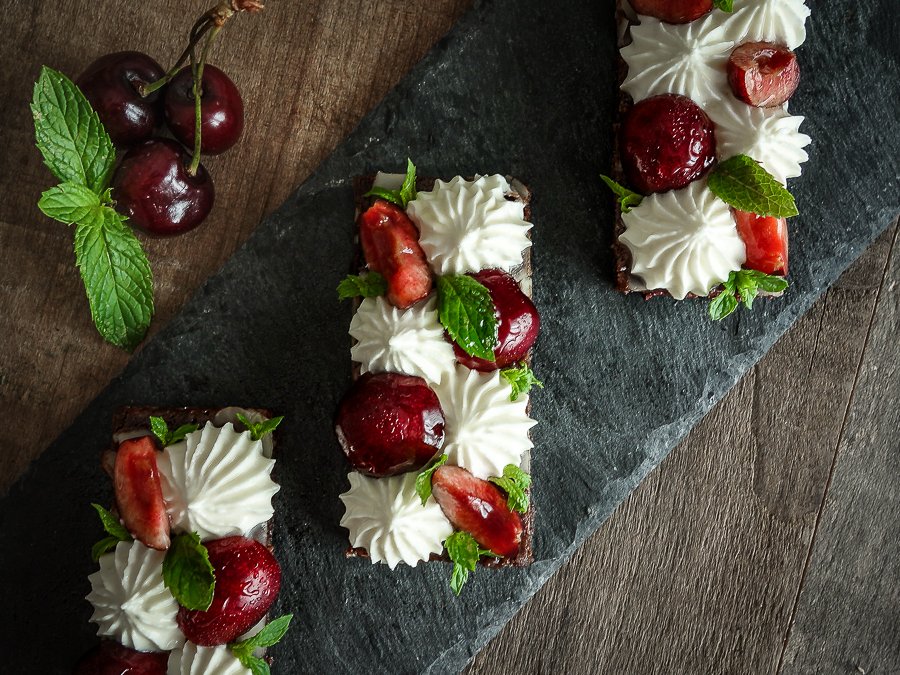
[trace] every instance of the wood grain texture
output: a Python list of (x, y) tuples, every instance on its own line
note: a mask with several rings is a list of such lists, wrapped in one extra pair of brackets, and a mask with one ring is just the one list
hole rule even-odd
[[(93, 327), (73, 256), (71, 229), (44, 217), (35, 206), (40, 194), (54, 183), (35, 148), (28, 101), (42, 63), (74, 76), (101, 54), (127, 49), (145, 51), (167, 67), (181, 49), (193, 19), (214, 4), (213, 0), (154, 0), (148, 3), (113, 0), (3, 0), (0, 15), (5, 39), (0, 44), (0, 58), (6, 65), (0, 73), (0, 126), (4, 131), (3, 170), (0, 174), (0, 308), (0, 404), (15, 423), (0, 429), (0, 491), (4, 490), (128, 362), (128, 354), (103, 343)], [(204, 160), (216, 183), (216, 204), (210, 219), (197, 230), (172, 239), (143, 239), (153, 269), (157, 312), (150, 333), (156, 332), (251, 233), (258, 223), (294, 190), (467, 8), (472, 0), (401, 1), (329, 0), (307, 3), (272, 0), (259, 16), (238, 16), (226, 27), (210, 60), (231, 75), (245, 99), (246, 127), (241, 143), (224, 155)]]
[[(467, 673), (522, 672), (758, 673), (774, 671), (779, 662), (838, 447), (857, 442), (846, 437), (844, 424), (875, 308), (893, 232), (887, 234), (875, 244), (707, 417), (586, 544), (474, 660)], [(851, 510), (836, 509), (836, 520), (855, 522), (853, 533), (872, 532), (870, 547), (887, 546), (876, 560), (898, 559), (896, 526), (859, 503)], [(885, 388), (896, 373), (897, 341), (865, 350), (875, 387)], [(893, 595), (882, 595), (879, 608), (896, 596), (896, 577), (880, 580), (868, 577), (858, 579), (850, 604), (854, 612), (866, 612), (865, 594), (884, 593), (886, 584), (894, 583)], [(836, 614), (825, 608), (809, 628), (809, 636), (827, 643)], [(862, 633), (865, 640), (880, 641), (882, 651), (900, 636), (897, 624)], [(886, 459), (897, 451), (886, 446), (892, 435), (896, 446), (896, 419), (887, 417), (878, 455)], [(837, 570), (867, 555), (836, 549)], [(896, 481), (896, 469), (883, 466), (883, 482)], [(884, 505), (897, 497), (885, 486)], [(822, 597), (831, 598), (823, 579)], [(845, 672), (827, 667), (818, 672)], [(807, 576), (814, 579), (815, 564)]]

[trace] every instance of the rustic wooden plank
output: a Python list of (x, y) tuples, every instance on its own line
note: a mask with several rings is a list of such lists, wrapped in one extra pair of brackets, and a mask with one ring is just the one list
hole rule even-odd
[[(1, 21), (6, 27), (0, 47), (0, 60), (15, 67), (0, 68), (0, 126), (4, 131), (4, 170), (0, 174), (0, 248), (3, 258), (0, 274), (0, 405), (15, 422), (0, 429), (0, 493), (25, 467), (127, 363), (128, 355), (103, 343), (95, 331), (74, 264), (70, 229), (42, 216), (35, 206), (41, 191), (53, 183), (34, 146), (31, 116), (27, 106), (41, 63), (75, 75), (101, 53), (133, 48), (154, 55), (165, 66), (176, 56), (193, 18), (213, 4), (212, 0), (158, 0), (151, 2), (31, 0), (6, 4)], [(246, 128), (241, 143), (224, 155), (205, 161), (216, 183), (216, 206), (209, 220), (199, 230), (171, 239), (143, 239), (154, 270), (157, 313), (151, 332), (157, 331), (252, 232), (262, 217), (278, 206), (471, 4), (471, 0), (404, 1), (328, 0), (309, 3), (272, 1), (261, 16), (239, 16), (224, 30), (211, 60), (232, 76), (245, 98)]]
[[(522, 672), (768, 672), (777, 663), (828, 478), (890, 243), (890, 237), (882, 237), (707, 417), (567, 564), (473, 661), (468, 673)], [(897, 358), (896, 344), (885, 358)]]
[(900, 360), (897, 348), (900, 329), (900, 251), (895, 230), (893, 250), (880, 289), (874, 315), (835, 464), (833, 478), (821, 514), (820, 525), (784, 654), (783, 673), (900, 673), (900, 491), (900, 437)]

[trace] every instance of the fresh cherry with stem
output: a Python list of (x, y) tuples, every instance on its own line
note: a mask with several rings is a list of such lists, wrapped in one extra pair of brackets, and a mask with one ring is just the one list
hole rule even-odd
[[(205, 64), (201, 84), (201, 130), (202, 140), (200, 149), (203, 154), (216, 155), (228, 150), (239, 140), (244, 124), (244, 114), (243, 103), (238, 89), (225, 73), (211, 64)], [(174, 136), (185, 145), (191, 147), (195, 145), (195, 102), (193, 90), (193, 75), (190, 68), (184, 67), (165, 89), (164, 108), (166, 124)]]

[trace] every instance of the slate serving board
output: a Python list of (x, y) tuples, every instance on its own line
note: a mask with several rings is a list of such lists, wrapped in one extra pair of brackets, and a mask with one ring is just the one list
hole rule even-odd
[[(276, 547), (286, 580), (275, 610), (295, 612), (297, 622), (274, 653), (278, 672), (453, 672), (463, 666), (811, 303), (899, 213), (898, 189), (900, 62), (894, 0), (814, 2), (808, 42), (799, 52), (804, 78), (791, 110), (809, 116), (803, 130), (815, 139), (802, 178), (791, 183), (802, 214), (792, 222), (791, 287), (782, 300), (764, 302), (717, 325), (706, 319), (706, 302), (645, 301), (613, 291), (609, 235), (613, 216), (610, 199), (597, 174), (609, 170), (610, 127), (615, 107), (615, 32), (611, 3), (496, 0), (477, 4), (255, 235), (44, 454), (0, 503), (0, 576), (5, 586), (0, 629), (7, 672), (64, 672), (95, 639), (87, 601), (90, 546), (101, 534), (89, 501), (111, 502), (110, 487), (98, 464), (98, 452), (108, 444), (111, 413), (121, 404), (266, 406), (286, 414), (279, 450)], [(536, 562), (528, 569), (478, 570), (458, 600), (449, 593), (447, 565), (437, 564), (396, 571), (343, 557), (345, 534), (338, 526), (347, 469), (331, 432), (331, 413), (350, 380), (349, 337), (350, 305), (336, 302), (335, 285), (350, 268), (353, 252), (351, 176), (379, 169), (401, 170), (409, 154), (425, 176), (497, 172), (521, 176), (534, 190), (534, 293), (544, 321), (534, 363), (547, 388), (534, 395), (535, 443)]]

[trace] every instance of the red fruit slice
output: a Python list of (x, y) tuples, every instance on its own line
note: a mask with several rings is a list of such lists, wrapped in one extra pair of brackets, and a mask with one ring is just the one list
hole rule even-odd
[(736, 97), (747, 104), (757, 107), (778, 107), (791, 98), (798, 86), (800, 77), (800, 70), (794, 53), (785, 46), (767, 42), (750, 42), (739, 45), (732, 51), (727, 68), (729, 84)]
[(469, 532), (480, 546), (504, 557), (514, 555), (518, 552), (522, 534), (522, 524), (520, 516), (508, 508), (506, 498), (494, 484), (476, 477), (468, 471), (460, 467), (445, 465), (436, 470), (432, 478), (432, 494), (444, 513), (455, 528)]
[(788, 270), (788, 233), (786, 219), (759, 215), (734, 209), (734, 216), (739, 234), (745, 243), (747, 255), (744, 267), (762, 272), (766, 274), (786, 275)]
[(215, 575), (215, 588), (212, 603), (206, 611), (191, 610), (181, 607), (177, 615), (177, 623), (189, 641), (202, 646), (211, 646), (232, 642), (260, 621), (274, 602), (280, 589), (281, 569), (276, 559), (268, 549), (257, 541), (239, 536), (210, 541), (205, 543)]
[(84, 655), (75, 666), (74, 675), (165, 675), (167, 671), (168, 652), (140, 652), (123, 646), (116, 642), (109, 640), (104, 640), (97, 646)]
[(482, 271), (472, 276), (487, 288), (495, 305), (495, 311), (498, 321), (498, 344), (494, 349), (495, 361), (492, 362), (469, 355), (454, 343), (454, 349), (459, 363), (481, 371), (489, 371), (514, 365), (524, 359), (537, 338), (540, 326), (539, 314), (532, 301), (523, 292), (513, 277), (502, 270), (494, 269)]
[(424, 253), (419, 244), (418, 230), (403, 210), (385, 200), (379, 200), (360, 216), (358, 222), (362, 247), (368, 267), (384, 276), (388, 285), (388, 300), (398, 308), (406, 308), (427, 296), (432, 289), (432, 276)]
[(340, 443), (353, 468), (367, 475), (382, 477), (421, 469), (435, 456), (443, 444), (445, 418), (437, 396), (422, 378), (391, 373), (363, 374), (353, 385), (341, 401), (336, 418), (335, 429)]
[(713, 123), (703, 110), (689, 98), (672, 94), (664, 94), (645, 99), (634, 105), (626, 116), (622, 126), (620, 139), (622, 154), (621, 160), (630, 187), (645, 194), (682, 188), (708, 171), (715, 161), (716, 145)]
[(711, 11), (713, 7), (713, 0), (631, 0), (631, 5), (637, 13), (657, 18), (664, 22), (678, 24), (690, 22), (697, 19)]
[(163, 497), (157, 465), (157, 449), (151, 437), (145, 436), (124, 441), (119, 445), (116, 453), (114, 473), (114, 482), (116, 501), (119, 513), (125, 526), (132, 535), (147, 547), (165, 551), (170, 545), (169, 530), (169, 522)]

